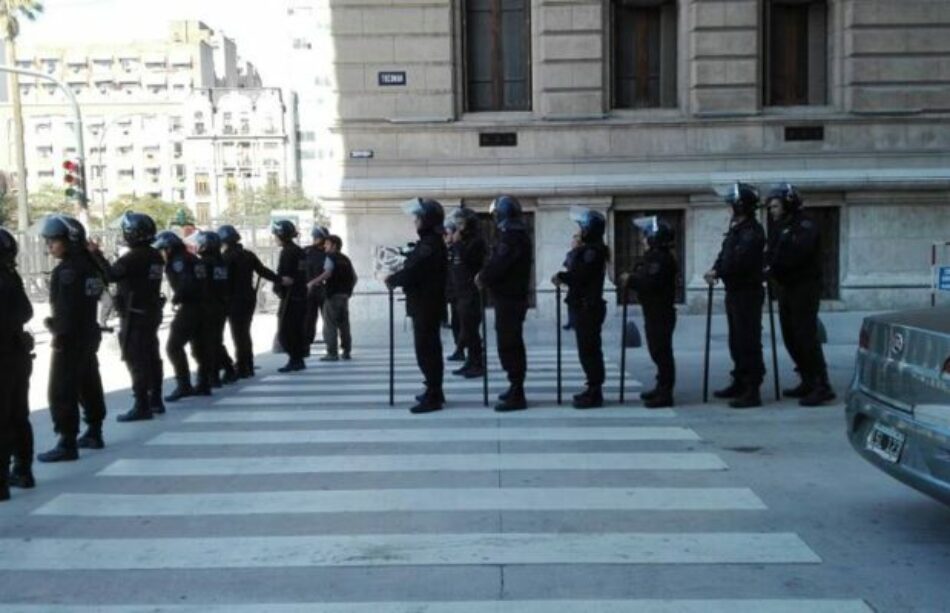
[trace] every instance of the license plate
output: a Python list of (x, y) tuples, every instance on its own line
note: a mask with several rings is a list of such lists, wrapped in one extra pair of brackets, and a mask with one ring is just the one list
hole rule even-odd
[(905, 435), (892, 427), (876, 422), (869, 432), (866, 443), (866, 449), (877, 455), (887, 462), (894, 463), (898, 462), (905, 440)]

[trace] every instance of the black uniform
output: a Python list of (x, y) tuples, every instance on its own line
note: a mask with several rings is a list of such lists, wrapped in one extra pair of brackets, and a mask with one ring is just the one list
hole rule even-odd
[(275, 291), (281, 299), (278, 324), (278, 340), (291, 361), (300, 362), (306, 357), (309, 347), (306, 343), (305, 332), (305, 322), (307, 306), (307, 287), (306, 283), (307, 268), (303, 250), (293, 242), (287, 242), (281, 249), (277, 273), (278, 277), (288, 277), (294, 280), (291, 286), (285, 287), (279, 282), (275, 284)]
[(744, 389), (758, 390), (764, 378), (765, 372), (762, 349), (762, 327), (761, 322), (764, 299), (763, 281), (765, 236), (762, 226), (751, 216), (732, 224), (723, 241), (720, 253), (714, 266), (715, 273), (724, 283), (726, 291), (726, 309), (729, 331), (729, 349), (735, 367), (732, 373), (733, 381)]
[(511, 385), (520, 389), (524, 384), (527, 368), (526, 352), (523, 337), (523, 325), (528, 307), (531, 272), (533, 257), (533, 249), (526, 227), (520, 221), (499, 229), (498, 237), (488, 261), (479, 274), (482, 282), (493, 294), (495, 309), (495, 323), (499, 359)]
[(466, 366), (471, 368), (476, 367), (483, 368), (483, 352), (480, 328), (482, 324), (482, 308), (480, 294), (474, 280), (485, 261), (487, 246), (483, 238), (478, 235), (471, 236), (463, 233), (462, 240), (453, 244), (449, 254), (449, 279), (453, 289), (456, 310), (459, 325), (458, 344), (466, 353)]
[(777, 295), (781, 328), (786, 348), (805, 384), (809, 387), (828, 383), (827, 368), (818, 333), (818, 314), (820, 306), (822, 275), (818, 226), (800, 211), (777, 223), (769, 242), (766, 259), (770, 276), (774, 280)]
[(7, 489), (10, 457), (14, 460), (13, 476), (30, 474), (33, 458), (33, 434), (29, 419), (29, 380), (32, 369), (32, 339), (24, 330), (24, 326), (33, 317), (33, 309), (24, 290), (22, 279), (11, 264), (0, 263), (0, 495)]
[(656, 392), (671, 393), (675, 384), (675, 364), (673, 350), (673, 335), (676, 323), (675, 295), (678, 272), (678, 265), (670, 248), (659, 246), (649, 248), (630, 276), (629, 287), (636, 292), (643, 311), (646, 339), (650, 356), (657, 367)]
[(231, 281), (231, 293), (228, 308), (228, 321), (235, 350), (236, 369), (238, 378), (246, 378), (254, 375), (253, 348), (251, 336), (251, 326), (257, 302), (257, 292), (253, 278), (256, 273), (258, 277), (275, 283), (279, 279), (274, 272), (263, 265), (257, 255), (238, 244), (228, 246), (222, 256), (228, 268)]
[(117, 284), (115, 304), (121, 323), (119, 337), (122, 359), (126, 362), (132, 382), (132, 389), (137, 409), (142, 410), (162, 407), (162, 392), (163, 370), (158, 338), (158, 330), (161, 323), (164, 303), (161, 294), (161, 288), (164, 260), (157, 250), (148, 245), (134, 246), (111, 266), (100, 254), (97, 258), (99, 266), (106, 274), (108, 280)]
[[(323, 308), (326, 295), (323, 285), (315, 285), (307, 289), (307, 307), (305, 325), (305, 339), (308, 349), (315, 340), (320, 312)], [(327, 255), (325, 249), (313, 245), (304, 248), (307, 271), (307, 282), (311, 281), (323, 274)]]
[(568, 306), (575, 331), (579, 359), (586, 376), (588, 388), (601, 388), (605, 379), (605, 372), (602, 348), (601, 332), (606, 313), (606, 303), (603, 299), (603, 292), (608, 256), (608, 249), (601, 241), (583, 244), (575, 249), (567, 270), (559, 273), (557, 278), (569, 288), (565, 301)]
[(203, 339), (202, 344), (206, 348), (208, 364), (206, 369), (209, 380), (205, 380), (199, 377), (199, 387), (205, 387), (207, 382), (213, 387), (220, 387), (221, 383), (220, 373), (222, 369), (233, 375), (234, 366), (223, 345), (224, 329), (226, 324), (232, 283), (228, 266), (219, 252), (205, 252), (198, 257), (205, 269), (205, 297), (201, 305), (205, 324), (202, 328)]
[(82, 247), (73, 246), (62, 261), (53, 270), (50, 282), (50, 298), (51, 316), (45, 321), (52, 336), (51, 343), (52, 351), (49, 385), (49, 403), (55, 431), (67, 445), (74, 444), (79, 430), (79, 403), (84, 406), (86, 423), (94, 430), (100, 430), (106, 414), (98, 362), (96, 355), (101, 341), (101, 332), (97, 317), (98, 303), (104, 288), (101, 272)]
[(413, 320), (414, 344), (418, 365), (424, 377), (427, 391), (441, 397), (444, 371), (441, 339), (440, 335), (441, 315), (445, 305), (447, 265), (447, 248), (441, 235), (433, 229), (419, 231), (419, 238), (405, 262), (403, 268), (389, 277), (390, 286), (403, 288), (406, 296), (407, 314)]
[[(166, 264), (165, 272), (172, 290), (172, 303), (176, 308), (166, 346), (166, 353), (173, 366), (179, 390), (191, 390), (190, 375), (187, 357), (184, 350), (186, 343), (191, 345), (192, 354), (198, 365), (198, 381), (206, 384), (210, 382), (210, 373), (208, 369), (207, 348), (204, 342), (202, 326), (207, 324), (202, 321), (202, 304), (205, 300), (207, 269), (194, 254), (182, 249), (174, 253)], [(209, 389), (205, 387), (198, 390), (203, 393), (208, 393)]]

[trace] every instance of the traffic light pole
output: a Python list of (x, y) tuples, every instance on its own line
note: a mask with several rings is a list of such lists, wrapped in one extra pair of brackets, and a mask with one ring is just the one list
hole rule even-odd
[[(72, 90), (63, 82), (47, 74), (27, 69), (18, 68), (14, 66), (0, 65), (0, 72), (10, 73), (42, 79), (54, 83), (65, 93), (70, 102), (73, 112), (75, 123), (75, 131), (77, 142), (77, 155), (80, 168), (80, 177), (82, 184), (79, 197), (79, 203), (82, 211), (88, 214), (88, 202), (84, 140), (84, 133), (80, 106)], [(105, 207), (103, 205), (102, 216), (102, 224), (104, 229), (106, 221)], [(25, 177), (21, 177), (20, 184), (25, 185)]]

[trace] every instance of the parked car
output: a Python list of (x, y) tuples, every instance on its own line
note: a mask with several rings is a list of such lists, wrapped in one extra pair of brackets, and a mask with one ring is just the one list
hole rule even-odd
[(891, 476), (945, 503), (950, 505), (950, 306), (923, 310), (906, 311), (874, 316), (865, 319), (861, 330), (854, 377), (847, 398), (847, 423), (850, 442), (861, 456)]

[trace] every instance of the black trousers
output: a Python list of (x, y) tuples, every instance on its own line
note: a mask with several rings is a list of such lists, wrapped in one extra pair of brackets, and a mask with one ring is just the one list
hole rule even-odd
[(673, 335), (676, 323), (676, 312), (674, 307), (657, 307), (652, 309), (645, 305), (643, 306), (645, 334), (648, 348), (651, 359), (657, 367), (656, 386), (659, 390), (672, 391), (675, 385), (676, 374), (673, 347)]
[(307, 308), (305, 322), (305, 329), (304, 333), (306, 345), (308, 348), (315, 342), (319, 318), (324, 305), (325, 297), (325, 291), (322, 287), (317, 290), (309, 291), (307, 298)]
[(182, 304), (176, 312), (171, 324), (169, 336), (166, 343), (166, 353), (173, 367), (177, 383), (181, 387), (190, 387), (191, 381), (188, 359), (184, 349), (186, 345), (191, 345), (192, 354), (198, 363), (200, 374), (204, 360), (204, 344), (201, 336), (202, 314), (200, 306), (195, 304)]
[(818, 332), (818, 315), (820, 307), (821, 285), (816, 279), (803, 282), (784, 285), (776, 284), (780, 324), (785, 346), (804, 382), (814, 384), (827, 383), (827, 367)]
[[(132, 390), (136, 405), (143, 408), (155, 405), (161, 393), (162, 366), (158, 336), (160, 316), (143, 316), (140, 320), (138, 315), (132, 315), (133, 319), (128, 324), (124, 323), (119, 335), (123, 359), (126, 363), (132, 383)], [(156, 379), (159, 383), (156, 388)]]
[(251, 327), (256, 307), (256, 303), (239, 304), (231, 304), (228, 316), (228, 322), (235, 351), (235, 365), (237, 372), (240, 376), (249, 376), (254, 374), (253, 347), (251, 332)]
[(572, 314), (579, 360), (584, 371), (588, 386), (597, 387), (602, 387), (605, 380), (605, 371), (602, 347), (602, 328), (606, 313), (606, 303), (602, 300), (597, 304), (573, 305), (569, 306), (569, 310)]
[(0, 484), (6, 484), (7, 480), (11, 455), (16, 465), (28, 469), (32, 464), (34, 449), (33, 431), (29, 419), (29, 381), (32, 370), (32, 359), (29, 353), (18, 351), (0, 355)]
[(453, 340), (456, 350), (464, 349), (461, 343), (461, 324), (457, 301), (456, 297), (449, 300), (449, 322), (452, 333)]
[(426, 389), (433, 392), (442, 392), (444, 369), (441, 335), (441, 321), (438, 310), (423, 311), (412, 316), (414, 345), (417, 363), (423, 376)]
[(466, 351), (466, 363), (470, 365), (481, 366), (483, 361), (483, 351), (481, 333), (482, 319), (483, 315), (481, 301), (478, 293), (457, 298), (455, 303), (456, 319), (459, 330), (457, 345)]
[(495, 327), (499, 360), (506, 373), (510, 384), (519, 386), (524, 384), (527, 368), (526, 351), (523, 336), (523, 327), (528, 305), (526, 300), (510, 300), (495, 298)]
[(55, 432), (64, 438), (77, 438), (80, 422), (80, 403), (82, 406), (86, 423), (91, 426), (100, 426), (105, 418), (106, 412), (97, 356), (98, 343), (80, 343), (76, 345), (54, 349), (51, 358), (48, 392), (48, 399)]
[(764, 302), (764, 287), (757, 287), (746, 289), (727, 289), (725, 299), (729, 333), (729, 346), (731, 357), (734, 363), (733, 378), (745, 386), (759, 387), (764, 379), (765, 371), (762, 344), (762, 310)]
[(286, 297), (281, 300), (278, 327), (278, 340), (291, 360), (301, 360), (305, 358), (309, 349), (305, 335), (305, 320), (307, 312), (307, 303), (305, 297)]

